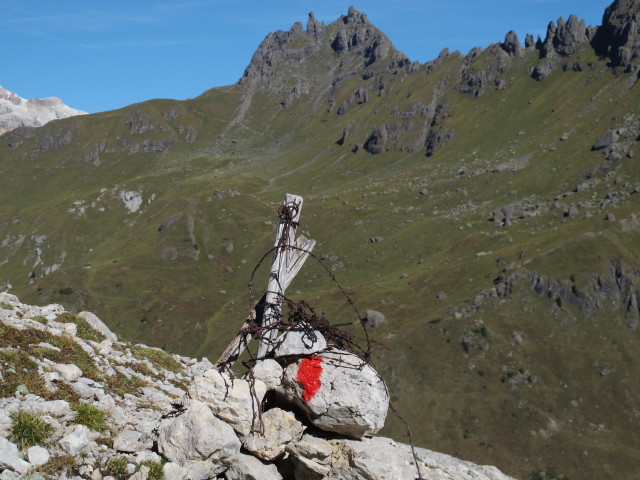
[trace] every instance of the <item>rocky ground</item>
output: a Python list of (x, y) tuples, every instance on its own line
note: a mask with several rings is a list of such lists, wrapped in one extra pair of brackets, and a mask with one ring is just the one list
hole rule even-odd
[[(481, 466), (418, 447), (414, 458), (410, 446), (382, 437), (364, 435), (368, 428), (377, 432), (380, 414), (368, 426), (358, 429), (322, 425), (321, 416), (272, 400), (269, 392), (296, 390), (290, 374), (276, 360), (268, 360), (253, 369), (256, 379), (231, 378), (230, 374), (218, 372), (209, 360), (183, 357), (141, 345), (122, 343), (96, 316), (88, 312), (71, 314), (58, 305), (39, 307), (22, 304), (15, 296), (0, 292), (0, 480), (54, 478), (104, 480), (131, 479), (262, 479), (415, 479), (419, 471), (423, 479), (505, 480), (509, 478), (493, 466)], [(257, 401), (266, 399), (264, 413), (257, 415)], [(344, 430), (348, 437), (325, 430)], [(337, 423), (349, 423), (348, 415)]]

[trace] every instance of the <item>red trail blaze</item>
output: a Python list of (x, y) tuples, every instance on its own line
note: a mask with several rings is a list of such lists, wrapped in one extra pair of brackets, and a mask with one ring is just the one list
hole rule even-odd
[(323, 359), (319, 357), (303, 358), (302, 360), (297, 373), (297, 381), (301, 383), (303, 387), (303, 397), (308, 403), (318, 391), (321, 386), (320, 376), (323, 370), (321, 364)]

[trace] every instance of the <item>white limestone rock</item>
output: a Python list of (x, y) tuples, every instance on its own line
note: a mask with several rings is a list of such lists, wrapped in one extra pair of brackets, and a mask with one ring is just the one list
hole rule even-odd
[(31, 464), (20, 458), (17, 446), (5, 438), (0, 437), (0, 467), (11, 470), (20, 474), (25, 473), (31, 468)]
[(222, 373), (215, 369), (209, 369), (201, 376), (195, 378), (189, 389), (189, 396), (193, 399), (206, 403), (217, 417), (231, 425), (238, 434), (243, 437), (249, 434), (256, 420), (259, 407), (266, 392), (266, 386), (261, 380), (255, 380), (255, 391), (257, 399), (251, 394), (251, 386), (247, 380), (239, 379), (231, 379), (226, 373)]
[(139, 471), (135, 472), (130, 478), (129, 476), (129, 480), (147, 480), (148, 475), (150, 471), (150, 467), (144, 465), (142, 466), (141, 466)]
[(333, 450), (331, 443), (324, 439), (305, 433), (299, 441), (291, 443), (287, 446), (287, 451), (293, 455), (306, 458), (322, 464), (329, 463)]
[(317, 331), (313, 331), (313, 335), (307, 333), (302, 331), (287, 331), (278, 338), (275, 343), (274, 353), (275, 357), (280, 357), (292, 355), (308, 355), (320, 352), (327, 348), (327, 344), (323, 335)]
[(137, 453), (134, 459), (134, 464), (140, 464), (144, 462), (159, 463), (162, 461), (162, 458), (156, 453), (150, 450), (144, 450)]
[(49, 451), (45, 448), (41, 446), (37, 445), (28, 448), (27, 453), (27, 457), (29, 462), (32, 466), (37, 467), (41, 466), (45, 464), (49, 461), (50, 457)]
[(70, 432), (65, 435), (59, 440), (58, 444), (66, 454), (74, 456), (79, 454), (84, 449), (88, 446), (92, 439), (92, 435), (89, 429), (83, 425), (77, 425), (72, 428)]
[(91, 312), (83, 311), (77, 315), (82, 318), (88, 322), (90, 326), (98, 332), (105, 336), (108, 341), (113, 342), (117, 342), (117, 337), (107, 326), (101, 319)]
[(321, 429), (356, 438), (374, 434), (382, 428), (388, 411), (389, 398), (386, 386), (381, 377), (371, 366), (355, 355), (339, 350), (333, 350), (320, 353), (312, 359), (302, 359), (290, 365), (285, 370), (282, 391), (286, 398), (300, 406), (314, 425)]
[(265, 464), (258, 459), (249, 455), (239, 454), (235, 461), (225, 473), (225, 480), (282, 480), (282, 477), (278, 471), (277, 467), (273, 464)]
[(165, 479), (178, 480), (185, 480), (187, 477), (187, 470), (182, 467), (176, 463), (172, 462), (167, 462), (163, 467), (163, 472)]
[(346, 480), (359, 480), (364, 478), (377, 479), (416, 479), (418, 467), (423, 478), (430, 480), (514, 480), (494, 467), (481, 466), (446, 455), (420, 448), (416, 448), (418, 463), (417, 468), (409, 445), (398, 443), (388, 438), (380, 437), (373, 437), (360, 440), (333, 440), (334, 450), (331, 463), (335, 467), (330, 476)]
[(152, 439), (148, 438), (139, 431), (128, 430), (124, 430), (115, 437), (113, 443), (113, 447), (116, 451), (129, 453), (133, 453), (147, 449), (152, 447), (153, 443)]
[(262, 460), (272, 461), (278, 458), (284, 454), (286, 446), (292, 442), (296, 442), (302, 437), (304, 429), (303, 425), (296, 419), (294, 414), (283, 410), (279, 408), (274, 408), (267, 411), (262, 414), (262, 425), (257, 428), (248, 435), (243, 443), (244, 448), (249, 451)]
[(267, 390), (273, 390), (279, 387), (282, 383), (282, 379), (284, 370), (276, 360), (270, 359), (265, 359), (256, 363), (252, 370), (255, 378), (264, 382)]
[(195, 480), (195, 476), (204, 479), (221, 473), (230, 465), (240, 449), (240, 441), (235, 434), (233, 428), (215, 416), (207, 404), (193, 399), (188, 405), (185, 413), (175, 418), (163, 420), (159, 429), (158, 445), (160, 453), (173, 462), (177, 463), (189, 471), (188, 478)]
[(64, 381), (68, 382), (72, 382), (76, 380), (81, 377), (83, 372), (79, 367), (74, 364), (64, 364), (52, 363), (51, 368), (61, 376)]

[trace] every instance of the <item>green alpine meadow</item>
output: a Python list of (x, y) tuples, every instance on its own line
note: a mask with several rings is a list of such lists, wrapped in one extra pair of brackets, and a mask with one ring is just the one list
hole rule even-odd
[[(353, 324), (348, 330), (364, 338), (360, 320), (368, 309), (383, 314), (367, 333), (376, 343), (373, 361), (387, 382), (392, 403), (410, 427), (416, 444), (478, 463), (493, 465), (520, 479), (634, 478), (640, 474), (640, 157), (640, 42), (635, 21), (640, 11), (640, 0), (616, 0), (606, 9), (600, 26), (588, 26), (574, 16), (550, 22), (545, 39), (506, 33), (504, 40), (463, 54), (446, 50), (427, 64), (412, 62), (356, 8), (326, 26), (311, 15), (306, 23), (267, 35), (237, 84), (215, 88), (187, 101), (156, 99), (112, 111), (52, 121), (41, 127), (21, 127), (0, 136), (0, 287), (32, 305), (60, 304), (72, 312), (92, 311), (123, 339), (214, 362), (233, 338), (267, 285), (268, 260), (251, 273), (273, 244), (278, 208), (287, 192), (305, 198), (298, 232), (317, 241), (314, 252), (286, 292), (289, 299), (305, 301), (334, 324)], [(383, 434), (408, 443), (404, 423), (390, 414)]]

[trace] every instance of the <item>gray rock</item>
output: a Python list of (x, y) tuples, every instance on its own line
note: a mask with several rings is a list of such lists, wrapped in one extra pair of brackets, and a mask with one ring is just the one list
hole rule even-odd
[(364, 149), (368, 152), (372, 154), (377, 154), (381, 153), (384, 149), (388, 140), (388, 134), (386, 125), (381, 125), (374, 130), (364, 145)]
[(305, 458), (321, 464), (329, 463), (333, 451), (331, 443), (324, 439), (305, 433), (299, 441), (289, 444), (286, 450), (293, 455)]
[(149, 467), (145, 465), (141, 466), (139, 471), (135, 472), (130, 478), (129, 476), (129, 480), (147, 480), (148, 475), (150, 471)]
[(143, 450), (145, 451), (138, 452), (135, 457), (134, 462), (135, 464), (139, 464), (145, 462), (159, 463), (163, 460), (158, 454), (152, 451), (148, 450)]
[(511, 30), (506, 34), (504, 42), (501, 45), (502, 48), (509, 56), (518, 58), (523, 56), (523, 50), (521, 45), (518, 39), (516, 32)]
[(58, 445), (69, 455), (75, 456), (88, 446), (92, 439), (92, 435), (89, 429), (83, 425), (76, 425), (73, 429), (59, 440)]
[(176, 463), (172, 462), (167, 462), (163, 467), (163, 472), (165, 479), (170, 480), (168, 479), (175, 480), (185, 480), (187, 476), (187, 470), (182, 467)]
[(360, 320), (364, 325), (375, 328), (382, 324), (385, 320), (385, 316), (380, 312), (376, 310), (370, 309), (365, 312), (365, 316)]
[(5, 438), (0, 437), (0, 467), (11, 470), (20, 474), (25, 473), (31, 468), (31, 464), (23, 460), (19, 455), (18, 448), (16, 445)]
[(253, 374), (255, 378), (261, 381), (265, 384), (267, 390), (272, 390), (282, 385), (283, 369), (278, 362), (272, 359), (266, 359), (256, 363), (256, 364), (253, 368)]
[(252, 397), (251, 386), (247, 380), (239, 379), (232, 379), (226, 374), (221, 373), (214, 369), (210, 369), (201, 376), (195, 378), (189, 389), (189, 394), (191, 398), (207, 404), (216, 416), (231, 425), (238, 434), (242, 436), (248, 435), (252, 427), (261, 402), (266, 392), (266, 386), (262, 381), (256, 380), (254, 385), (257, 398)]
[(244, 448), (259, 458), (266, 461), (272, 461), (278, 458), (284, 454), (286, 446), (292, 442), (297, 442), (302, 436), (304, 428), (302, 424), (296, 419), (294, 414), (283, 410), (279, 408), (274, 408), (263, 413), (261, 417), (262, 422), (256, 429), (247, 436), (243, 443)]
[(607, 147), (611, 145), (617, 141), (620, 135), (616, 131), (612, 129), (608, 129), (595, 143), (592, 147), (592, 150), (596, 150), (601, 149)]
[(149, 438), (145, 439), (142, 433), (138, 431), (128, 430), (124, 430), (116, 436), (113, 442), (113, 447), (116, 451), (129, 453), (133, 453), (147, 449), (152, 447), (152, 440)]
[(275, 464), (265, 464), (258, 459), (249, 455), (239, 454), (235, 461), (225, 473), (225, 480), (282, 480), (282, 478)]
[(537, 81), (541, 81), (548, 77), (553, 70), (553, 66), (549, 63), (544, 63), (537, 65), (531, 72), (531, 77)]
[(193, 399), (188, 405), (185, 413), (175, 418), (165, 420), (160, 424), (158, 439), (158, 446), (160, 453), (170, 460), (189, 470), (188, 478), (207, 478), (223, 472), (232, 462), (234, 458), (239, 452), (241, 444), (232, 427), (213, 415), (211, 409), (204, 403)]
[(602, 26), (598, 28), (593, 43), (598, 54), (609, 57), (614, 67), (625, 66), (635, 63), (640, 56), (640, 37), (637, 26), (637, 15), (638, 5), (636, 0), (617, 0), (607, 7), (603, 15)]
[(320, 360), (303, 359), (289, 366), (285, 370), (282, 391), (287, 398), (300, 406), (314, 425), (322, 429), (357, 438), (376, 433), (384, 424), (387, 412), (389, 400), (385, 384), (379, 374), (368, 364), (354, 355), (340, 350), (319, 353), (315, 358)]
[(82, 370), (74, 364), (61, 364), (53, 363), (51, 366), (54, 371), (60, 374), (63, 380), (67, 382), (72, 382), (76, 380), (82, 376)]
[(291, 456), (292, 462), (294, 467), (295, 479), (298, 480), (323, 480), (327, 478), (331, 478), (331, 469), (328, 465), (324, 465), (302, 456)]
[(284, 333), (276, 340), (274, 352), (275, 357), (279, 357), (291, 355), (307, 355), (314, 354), (323, 350), (328, 346), (323, 335), (318, 331), (313, 331), (313, 335), (303, 331), (289, 331)]
[(90, 312), (84, 311), (78, 314), (78, 316), (86, 320), (92, 328), (104, 336), (108, 340), (112, 342), (117, 342), (117, 337), (107, 326), (103, 321), (94, 314)]
[(28, 448), (27, 452), (27, 456), (29, 463), (35, 467), (38, 467), (45, 464), (49, 461), (50, 457), (49, 451), (45, 448), (41, 446), (36, 445)]

